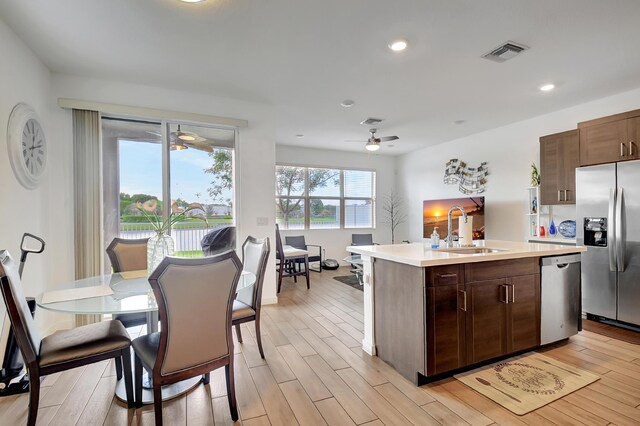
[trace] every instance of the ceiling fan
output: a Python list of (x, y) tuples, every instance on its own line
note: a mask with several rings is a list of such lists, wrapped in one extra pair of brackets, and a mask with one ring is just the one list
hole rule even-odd
[[(170, 137), (170, 150), (182, 150), (191, 148), (207, 152), (213, 152), (213, 147), (208, 143), (206, 138), (200, 136), (194, 132), (182, 131), (179, 124), (175, 132), (171, 132)], [(147, 133), (161, 137), (161, 133), (148, 131)]]
[(348, 140), (345, 142), (366, 142), (365, 148), (369, 151), (377, 151), (380, 147), (380, 142), (385, 142), (397, 140), (400, 138), (394, 135), (395, 136), (376, 137), (377, 129), (373, 128), (369, 130), (371, 135), (369, 139), (365, 141), (363, 140)]

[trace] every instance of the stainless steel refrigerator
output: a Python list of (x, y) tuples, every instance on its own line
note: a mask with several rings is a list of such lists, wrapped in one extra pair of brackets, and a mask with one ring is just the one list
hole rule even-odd
[(576, 169), (577, 244), (588, 246), (588, 251), (582, 254), (582, 309), (585, 313), (633, 324), (640, 325), (640, 161), (625, 162), (584, 167)]

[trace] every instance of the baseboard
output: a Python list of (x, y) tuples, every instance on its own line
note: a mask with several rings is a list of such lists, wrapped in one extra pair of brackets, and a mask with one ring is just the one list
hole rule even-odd
[(278, 298), (276, 297), (272, 297), (274, 298), (263, 298), (262, 301), (262, 305), (278, 304)]
[(365, 340), (363, 340), (362, 343), (362, 349), (367, 353), (372, 356), (376, 356), (376, 351), (375, 347), (372, 343)]

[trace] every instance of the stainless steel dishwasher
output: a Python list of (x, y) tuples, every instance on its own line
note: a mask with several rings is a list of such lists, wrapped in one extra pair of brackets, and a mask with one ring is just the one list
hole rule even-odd
[(581, 254), (572, 254), (570, 255), (543, 257), (541, 263), (541, 344), (544, 345), (567, 338), (578, 333), (581, 319)]

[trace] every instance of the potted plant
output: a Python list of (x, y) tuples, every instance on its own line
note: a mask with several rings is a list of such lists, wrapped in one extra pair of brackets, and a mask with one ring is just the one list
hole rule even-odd
[[(155, 234), (149, 238), (147, 245), (147, 265), (149, 273), (153, 271), (165, 257), (174, 255), (174, 241), (169, 232), (173, 225), (186, 218), (188, 213), (197, 210), (204, 212), (204, 207), (199, 203), (191, 203), (185, 208), (180, 207), (176, 201), (172, 201), (171, 208), (171, 212), (168, 217), (164, 221), (157, 213), (158, 199), (150, 199), (143, 203), (137, 202), (136, 207), (148, 221), (151, 225)], [(189, 215), (190, 218), (197, 218), (203, 220), (208, 226), (208, 222), (203, 213)]]

